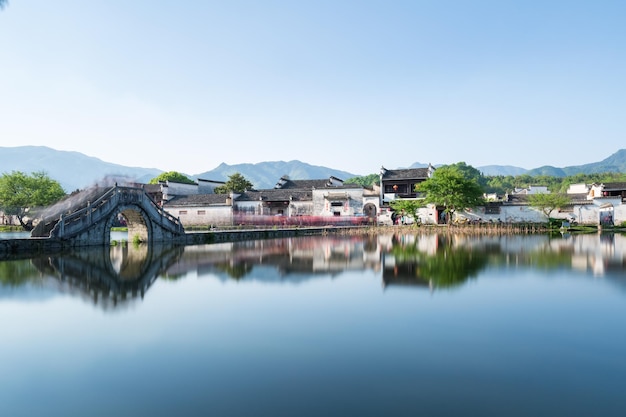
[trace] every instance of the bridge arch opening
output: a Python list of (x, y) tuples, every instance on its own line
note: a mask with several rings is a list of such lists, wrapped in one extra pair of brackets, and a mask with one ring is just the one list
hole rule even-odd
[(133, 206), (124, 206), (115, 211), (107, 223), (106, 231), (109, 235), (109, 240), (113, 225), (119, 223), (125, 224), (127, 231), (126, 237), (129, 242), (141, 242), (146, 243), (151, 241), (152, 233), (151, 224), (147, 216), (139, 206)]

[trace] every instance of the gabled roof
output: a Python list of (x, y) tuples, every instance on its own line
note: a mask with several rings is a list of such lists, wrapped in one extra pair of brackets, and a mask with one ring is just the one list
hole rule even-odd
[(236, 200), (239, 201), (312, 201), (312, 190), (278, 189), (269, 189), (271, 190), (252, 191), (248, 191), (241, 194)]
[(291, 180), (289, 179), (284, 182), (277, 184), (276, 187), (278, 189), (303, 189), (322, 188), (326, 187), (328, 183), (328, 180)]
[(142, 186), (145, 192), (150, 193), (156, 193), (161, 192), (161, 184), (143, 184)]
[(626, 182), (613, 182), (611, 183), (606, 183), (602, 184), (604, 185), (603, 191), (619, 191), (626, 190)]
[(419, 168), (405, 169), (391, 170), (385, 169), (383, 170), (382, 179), (383, 181), (387, 180), (407, 180), (416, 179), (425, 180), (429, 178), (429, 168), (428, 167), (424, 168)]
[(344, 185), (344, 181), (336, 177), (331, 176), (327, 179), (325, 179), (292, 180), (286, 176), (282, 176), (274, 187), (276, 189), (294, 189), (305, 190), (329, 188), (339, 188), (341, 187), (356, 188), (357, 184), (348, 185)]
[(528, 204), (529, 200), (529, 195), (527, 194), (508, 194), (507, 197), (506, 202), (512, 204)]
[[(532, 194), (508, 194), (508, 198), (505, 203), (506, 204), (514, 205), (518, 204), (523, 205), (529, 205)], [(594, 203), (586, 199), (587, 194), (564, 194), (570, 198), (570, 205), (585, 205), (592, 204)]]
[(573, 193), (571, 194), (567, 194), (567, 196), (571, 198), (572, 203), (579, 204), (587, 204), (588, 200), (587, 198), (588, 194), (586, 193)]
[(226, 201), (231, 196), (228, 194), (194, 194), (188, 195), (176, 196), (170, 200), (164, 203), (165, 206), (197, 206), (220, 205), (226, 205)]
[(226, 183), (225, 181), (221, 181), (215, 180), (206, 179), (198, 178), (197, 181), (200, 182), (206, 182), (210, 183), (221, 184), (222, 185)]

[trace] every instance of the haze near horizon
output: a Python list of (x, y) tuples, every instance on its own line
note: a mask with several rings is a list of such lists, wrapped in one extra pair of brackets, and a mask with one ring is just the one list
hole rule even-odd
[(79, 152), (121, 165), (200, 173), (220, 165), (296, 160), (365, 175), (381, 167), (406, 167), (415, 162), (452, 163), (463, 161), (473, 166), (504, 165), (532, 168), (544, 165), (571, 166), (599, 160), (624, 147), (626, 128), (622, 121), (626, 100), (626, 56), (626, 30), (621, 22), (626, 4), (619, 1), (582, 2), (404, 1), (321, 1), (313, 3), (269, 1), (155, 3), (144, 0), (101, 2), (14, 0), (0, 11), (0, 115), (0, 146), (34, 145)]

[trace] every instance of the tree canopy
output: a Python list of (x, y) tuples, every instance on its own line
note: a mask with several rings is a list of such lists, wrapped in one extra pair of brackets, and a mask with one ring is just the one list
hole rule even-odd
[(458, 169), (463, 175), (466, 179), (475, 181), (480, 187), (483, 191), (487, 186), (488, 182), (488, 178), (483, 175), (479, 170), (474, 167), (463, 162), (459, 162), (457, 163), (446, 166), (450, 167), (454, 167)]
[(399, 199), (390, 202), (390, 206), (395, 212), (403, 215), (408, 216), (417, 221), (416, 217), (418, 209), (425, 206), (424, 200), (404, 199)]
[(368, 174), (370, 175), (353, 177), (346, 180), (345, 183), (350, 184), (356, 184), (360, 185), (364, 187), (370, 187), (380, 182), (380, 178), (379, 174)]
[(541, 210), (548, 219), (553, 211), (564, 207), (571, 203), (571, 198), (564, 194), (552, 193), (547, 194), (530, 194), (528, 198), (530, 206)]
[(195, 184), (195, 182), (182, 173), (175, 171), (168, 171), (170, 172), (165, 172), (154, 178), (149, 181), (150, 184), (158, 184), (159, 182), (163, 182), (167, 181), (186, 184)]
[(501, 195), (512, 191), (516, 188), (527, 188), (531, 186), (546, 186), (552, 193), (566, 193), (570, 184), (583, 183), (589, 184), (594, 183), (621, 182), (626, 182), (626, 173), (610, 172), (594, 173), (585, 174), (581, 173), (564, 177), (559, 177), (544, 175), (533, 175), (525, 174), (513, 176), (511, 175), (503, 176), (505, 175), (486, 176), (485, 192), (490, 193), (496, 193)]
[(244, 191), (253, 189), (253, 184), (248, 180), (240, 173), (235, 173), (230, 175), (228, 180), (226, 181), (224, 185), (216, 187), (213, 191), (217, 194), (227, 194), (231, 192), (240, 193), (244, 192)]
[(417, 191), (421, 192), (426, 194), (424, 202), (443, 207), (447, 215), (448, 222), (452, 222), (452, 214), (457, 211), (477, 206), (483, 204), (483, 192), (476, 179), (468, 178), (458, 166), (451, 165), (441, 167), (435, 170), (432, 177), (421, 183), (416, 186)]
[(41, 207), (48, 206), (56, 202), (65, 196), (65, 192), (59, 183), (51, 178), (44, 172), (34, 172), (30, 175), (19, 171), (14, 171), (10, 174), (5, 173), (0, 178), (0, 206), (7, 215), (15, 215), (23, 228), (30, 229), (31, 225), (27, 224), (24, 220), (28, 210), (37, 207)]

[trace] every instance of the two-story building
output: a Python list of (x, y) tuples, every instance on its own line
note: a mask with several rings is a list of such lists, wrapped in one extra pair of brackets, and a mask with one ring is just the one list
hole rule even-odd
[(421, 168), (399, 169), (393, 170), (387, 169), (383, 166), (380, 171), (380, 193), (381, 207), (388, 207), (388, 203), (396, 199), (414, 199), (419, 197), (419, 193), (415, 190), (417, 185), (431, 177), (435, 169), (430, 163), (427, 167)]
[(174, 216), (179, 217), (184, 226), (246, 224), (301, 224), (311, 221), (310, 217), (323, 217), (344, 218), (376, 216), (377, 206), (370, 195), (366, 196), (363, 187), (357, 184), (347, 184), (342, 180), (332, 176), (327, 179), (313, 180), (292, 180), (283, 175), (273, 189), (253, 190), (227, 195), (202, 192), (200, 187), (187, 186), (193, 194), (172, 194), (172, 190), (182, 191), (184, 187), (168, 185), (161, 188), (163, 207)]
[[(390, 206), (391, 202), (402, 199), (416, 199), (421, 198), (421, 194), (416, 190), (417, 185), (431, 177), (436, 169), (430, 164), (426, 167), (420, 168), (398, 169), (393, 170), (387, 169), (383, 166), (380, 171), (379, 223), (384, 224), (392, 224), (394, 216), (393, 211)], [(438, 218), (438, 215), (430, 213), (430, 217)]]

